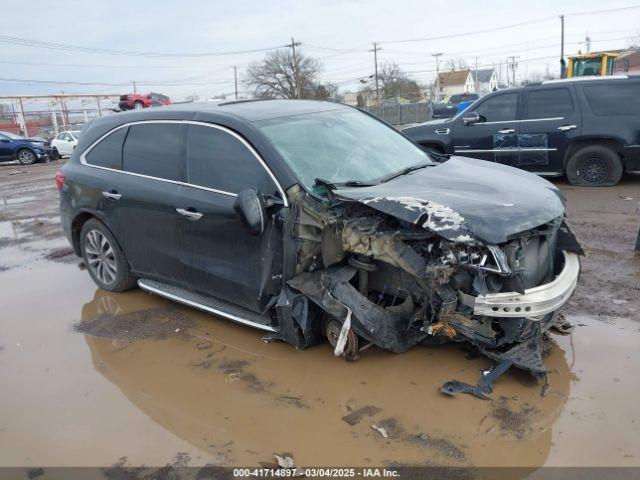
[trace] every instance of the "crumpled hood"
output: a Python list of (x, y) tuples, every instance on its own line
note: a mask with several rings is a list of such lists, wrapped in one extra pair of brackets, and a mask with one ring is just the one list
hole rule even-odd
[(510, 236), (549, 222), (564, 214), (563, 194), (551, 183), (531, 173), (496, 163), (455, 156), (444, 163), (424, 168), (385, 183), (369, 187), (334, 190), (335, 195), (344, 200), (354, 200), (401, 220), (427, 228), (452, 241), (465, 242), (475, 239), (490, 244), (503, 243)]

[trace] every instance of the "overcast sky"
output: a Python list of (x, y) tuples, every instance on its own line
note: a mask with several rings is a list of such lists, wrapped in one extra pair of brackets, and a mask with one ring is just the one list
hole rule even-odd
[[(301, 51), (322, 60), (324, 79), (339, 83), (344, 90), (357, 88), (358, 79), (373, 74), (372, 42), (382, 42), (378, 62), (395, 61), (412, 78), (424, 83), (433, 81), (435, 66), (431, 53), (443, 52), (440, 63), (443, 67), (449, 58), (464, 59), (472, 68), (477, 60), (481, 66), (503, 63), (508, 55), (518, 55), (518, 77), (525, 77), (533, 72), (558, 71), (560, 28), (559, 14), (566, 13), (566, 53), (585, 50), (584, 39), (587, 34), (592, 38), (592, 50), (627, 47), (640, 33), (640, 8), (605, 13), (576, 15), (572, 13), (640, 5), (640, 1), (600, 1), (590, 0), (550, 1), (443, 1), (405, 0), (401, 2), (344, 0), (161, 1), (26, 1), (2, 0), (3, 21), (0, 35), (37, 41), (127, 52), (158, 52), (164, 54), (192, 54), (264, 49), (286, 45), (292, 36), (302, 44)], [(248, 63), (263, 56), (264, 52), (214, 56), (149, 56), (77, 52), (9, 43), (6, 38), (0, 38), (0, 78), (10, 79), (89, 83), (85, 85), (33, 83), (0, 80), (0, 95), (64, 92), (107, 93), (126, 93), (132, 90), (131, 81), (136, 80), (140, 92), (154, 91), (166, 93), (178, 101), (191, 93), (205, 98), (233, 91), (233, 65), (237, 65), (240, 79)], [(405, 42), (398, 41), (430, 38), (492, 29), (524, 22), (530, 22), (516, 27), (450, 38)]]

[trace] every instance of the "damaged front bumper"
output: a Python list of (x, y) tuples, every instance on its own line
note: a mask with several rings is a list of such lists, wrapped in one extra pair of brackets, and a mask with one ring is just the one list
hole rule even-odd
[(473, 309), (473, 314), (494, 317), (505, 317), (509, 318), (524, 317), (534, 321), (542, 319), (546, 314), (557, 310), (568, 301), (576, 287), (580, 270), (580, 262), (577, 254), (564, 251), (564, 267), (554, 280), (549, 283), (525, 290), (524, 294), (513, 292), (492, 293), (478, 296), (469, 295), (463, 292), (458, 292), (460, 302)]

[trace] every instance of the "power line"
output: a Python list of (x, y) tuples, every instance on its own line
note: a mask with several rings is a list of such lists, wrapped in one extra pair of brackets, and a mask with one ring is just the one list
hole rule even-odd
[[(65, 85), (84, 86), (110, 86), (114, 87), (121, 86), (127, 86), (131, 85), (131, 82), (112, 83), (106, 82), (88, 82), (70, 81), (50, 80), (28, 79), (10, 78), (0, 77), (0, 81), (12, 83)], [(234, 80), (211, 80), (213, 81), (193, 82), (171, 81), (135, 81), (136, 85), (155, 86), (172, 86), (195, 85), (233, 84)]]
[[(467, 32), (429, 37), (377, 42), (384, 44), (390, 44), (409, 43), (427, 41), (455, 38), (474, 35), (498, 31), (551, 20), (558, 18), (555, 16), (549, 16), (502, 26), (486, 29)], [(632, 5), (632, 6), (592, 11), (575, 12), (564, 15), (569, 16), (585, 15), (607, 13), (622, 11), (640, 8), (640, 5)]]
[[(164, 69), (184, 69), (203, 68), (203, 64), (167, 65), (143, 65), (139, 64), (133, 65), (103, 64), (80, 64), (60, 63), (38, 62), (31, 62), (8, 60), (0, 60), (0, 63), (9, 64), (31, 66), (63, 67), (86, 68), (110, 68), (133, 69), (153, 69), (157, 68)], [(227, 66), (220, 66), (216, 71), (228, 68)], [(245, 67), (245, 64), (239, 64), (238, 67)]]
[(0, 42), (30, 47), (67, 51), (82, 53), (89, 53), (111, 55), (153, 57), (183, 57), (195, 58), (211, 56), (223, 56), (263, 52), (285, 48), (283, 45), (272, 47), (244, 50), (216, 52), (188, 53), (177, 53), (155, 52), (116, 50), (105, 49), (58, 43), (33, 40), (24, 38), (0, 35)]

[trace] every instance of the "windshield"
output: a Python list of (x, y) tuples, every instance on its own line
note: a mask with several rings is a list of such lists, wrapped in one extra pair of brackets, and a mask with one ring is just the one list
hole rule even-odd
[(303, 114), (260, 121), (255, 123), (269, 140), (308, 190), (313, 190), (315, 180), (319, 178), (333, 183), (356, 182), (366, 182), (385, 176), (414, 165), (431, 161), (423, 151), (392, 128), (373, 118), (368, 115), (354, 109), (341, 109), (331, 111)]
[(585, 76), (600, 75), (602, 66), (602, 57), (598, 58), (588, 58), (574, 61), (573, 76)]

